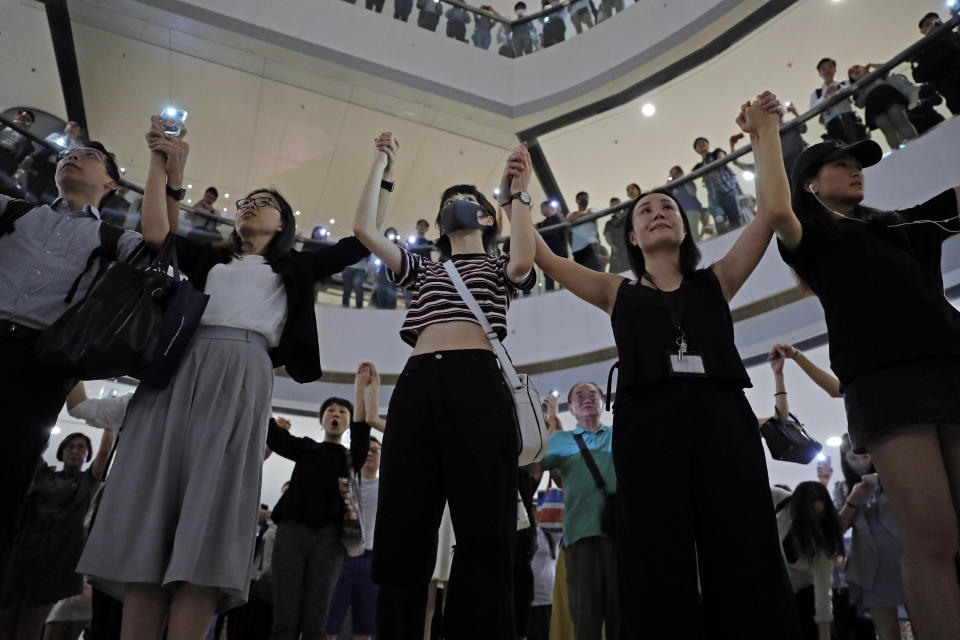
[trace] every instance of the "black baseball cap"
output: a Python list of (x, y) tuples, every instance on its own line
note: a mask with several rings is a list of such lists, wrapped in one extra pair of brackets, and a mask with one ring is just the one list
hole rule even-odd
[(927, 19), (932, 17), (935, 18), (940, 19), (940, 15), (935, 12), (929, 12), (925, 14), (918, 24), (918, 28), (923, 29), (923, 24)]
[(857, 159), (864, 168), (878, 164), (882, 158), (882, 150), (878, 143), (872, 140), (864, 140), (849, 145), (836, 140), (829, 140), (809, 147), (800, 154), (795, 162), (791, 178), (791, 190), (795, 194), (802, 190), (803, 181), (814, 176), (824, 164), (841, 157), (849, 155)]

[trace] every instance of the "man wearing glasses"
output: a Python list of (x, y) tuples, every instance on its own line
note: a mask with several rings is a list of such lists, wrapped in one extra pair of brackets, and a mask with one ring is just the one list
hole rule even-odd
[[(67, 393), (76, 381), (64, 378), (63, 373), (43, 365), (37, 360), (35, 346), (38, 335), (68, 309), (67, 299), (72, 287), (76, 286), (73, 301), (80, 301), (87, 292), (99, 264), (89, 260), (101, 243), (101, 218), (97, 205), (119, 185), (119, 170), (101, 142), (89, 142), (84, 146), (62, 151), (54, 173), (59, 195), (54, 202), (29, 208), (20, 201), (0, 194), (0, 364), (0, 405), (4, 408), (2, 422), (5, 446), (0, 449), (0, 503), (7, 506), (7, 516), (0, 521), (0, 567), (5, 563), (18, 510), (23, 501), (38, 461)], [(140, 234), (126, 231), (119, 235), (115, 255), (120, 259), (127, 257), (140, 242)]]
[[(0, 124), (0, 174), (0, 178), (8, 179), (12, 176), (21, 160), (28, 154), (32, 147), (30, 139), (21, 133), (10, 127)], [(23, 129), (30, 129), (35, 119), (35, 114), (27, 109), (20, 109), (12, 119), (13, 124)]]

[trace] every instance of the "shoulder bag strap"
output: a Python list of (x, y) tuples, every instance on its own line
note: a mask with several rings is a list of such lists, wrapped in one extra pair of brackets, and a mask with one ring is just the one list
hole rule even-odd
[(488, 338), (499, 361), (504, 375), (513, 390), (522, 386), (514, 366), (501, 342), (492, 328), (479, 305), (461, 277), (451, 259), (443, 263), (445, 269), (463, 301), (476, 318)]
[(585, 462), (594, 478), (597, 488), (607, 494), (606, 484), (598, 468), (592, 455), (586, 445), (583, 438), (582, 434), (574, 434), (573, 436), (583, 456)]

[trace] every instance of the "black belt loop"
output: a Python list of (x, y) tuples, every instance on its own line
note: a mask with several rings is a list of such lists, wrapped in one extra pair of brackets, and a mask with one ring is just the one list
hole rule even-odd
[(609, 371), (608, 376), (606, 392), (606, 410), (609, 411), (610, 409), (610, 402), (612, 383), (613, 376), (615, 370), (618, 370), (619, 366), (619, 361), (616, 361), (611, 367)]

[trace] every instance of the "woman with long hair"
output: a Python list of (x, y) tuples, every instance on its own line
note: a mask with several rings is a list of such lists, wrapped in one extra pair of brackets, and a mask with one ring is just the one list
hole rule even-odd
[[(412, 300), (399, 334), (414, 349), (397, 381), (388, 408), (389, 429), (385, 434), (372, 575), (381, 588), (378, 606), (378, 637), (383, 639), (419, 637), (424, 625), (427, 589), (436, 561), (438, 528), (447, 499), (457, 542), (444, 613), (444, 631), (448, 637), (513, 638), (512, 566), (517, 524), (517, 440), (513, 404), (488, 338), (460, 296), (443, 265), (401, 247), (385, 237), (375, 218), (384, 172), (392, 167), (399, 140), (385, 133), (376, 142), (377, 153), (355, 215), (354, 234), (389, 268), (391, 281), (411, 291)], [(501, 340), (507, 335), (506, 312), (512, 296), (533, 286), (534, 233), (527, 190), (531, 174), (530, 155), (521, 146), (510, 155), (500, 185), (505, 207), (514, 211), (512, 254), (489, 255), (497, 238), (496, 211), (484, 195), (471, 185), (453, 185), (441, 194), (436, 219), (441, 235), (437, 243), (442, 261), (450, 259)]]
[(832, 368), (842, 386), (849, 433), (855, 451), (870, 453), (901, 528), (903, 577), (913, 625), (923, 640), (946, 640), (960, 637), (960, 586), (954, 561), (960, 547), (960, 333), (960, 313), (945, 299), (941, 270), (941, 244), (956, 231), (960, 186), (947, 189), (921, 205), (899, 211), (880, 211), (863, 206), (865, 179), (862, 169), (880, 162), (881, 148), (870, 140), (846, 146), (835, 141), (813, 145), (797, 158), (790, 184), (786, 179), (780, 156), (764, 156), (760, 186), (783, 203), (770, 218), (785, 261), (820, 299), (826, 318)]
[[(754, 414), (742, 390), (751, 384), (734, 343), (729, 303), (760, 261), (772, 236), (766, 217), (772, 204), (768, 193), (758, 191), (759, 216), (745, 226), (729, 253), (707, 268), (699, 268), (700, 255), (680, 205), (668, 192), (656, 191), (639, 195), (625, 225), (625, 241), (635, 279), (596, 272), (554, 255), (541, 239), (537, 239), (536, 261), (543, 271), (577, 296), (609, 314), (620, 359), (613, 428), (613, 456), (617, 478), (618, 530), (630, 541), (617, 547), (621, 603), (621, 638), (631, 639), (647, 635), (660, 639), (712, 637), (763, 638), (793, 638), (797, 627), (792, 594), (780, 551), (764, 456)], [(767, 92), (742, 107), (737, 123), (752, 136), (756, 150), (761, 136), (776, 136), (780, 102)], [(670, 492), (652, 490), (649, 477), (664, 474), (673, 478)], [(750, 549), (745, 556), (734, 549)]]
[[(855, 453), (849, 435), (844, 433), (840, 449), (840, 462), (843, 478), (835, 483), (833, 498), (844, 531), (853, 528), (843, 579), (849, 586), (849, 604), (859, 612), (869, 611), (879, 640), (897, 640), (901, 637), (898, 612), (899, 606), (906, 604), (900, 559), (902, 552), (900, 529), (887, 496), (880, 482), (869, 453)], [(786, 344), (775, 344), (771, 351), (771, 359), (793, 359), (811, 379), (833, 397), (843, 397), (839, 380), (810, 361), (796, 347)]]
[[(369, 254), (354, 237), (307, 254), (294, 251), (295, 221), (292, 207), (275, 188), (261, 188), (238, 200), (234, 231), (222, 245), (205, 245), (174, 235), (180, 268), (197, 288), (210, 296), (200, 324), (168, 388), (161, 390), (141, 385), (131, 401), (110, 479), (78, 569), (99, 586), (113, 585), (113, 593), (124, 599), (122, 640), (160, 639), (166, 626), (168, 640), (197, 640), (204, 637), (213, 615), (246, 601), (252, 572), (257, 518), (274, 368), (283, 365), (296, 382), (311, 382), (321, 375), (315, 312), (314, 284)], [(159, 248), (178, 225), (180, 189), (189, 147), (182, 137), (165, 134), (156, 116), (146, 137), (151, 156), (142, 211), (144, 241)]]
[(801, 482), (791, 493), (778, 487), (772, 488), (777, 514), (777, 524), (790, 578), (796, 595), (802, 633), (805, 640), (831, 640), (833, 570), (837, 558), (843, 555), (844, 549), (839, 516), (827, 490), (820, 481)]

